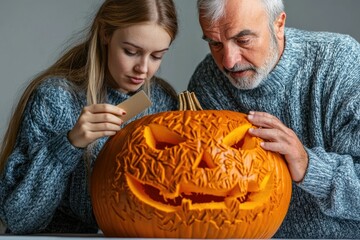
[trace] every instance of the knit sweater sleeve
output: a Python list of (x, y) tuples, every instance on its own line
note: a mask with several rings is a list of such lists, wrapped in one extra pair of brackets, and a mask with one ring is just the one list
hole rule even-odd
[(33, 94), (31, 99), (28, 103), (24, 113), (20, 131), (17, 140), (16, 145), (6, 164), (5, 169), (0, 178), (0, 216), (12, 233), (28, 233), (37, 232), (46, 228), (61, 200), (69, 180), (69, 176), (76, 166), (82, 154), (81, 150), (73, 147), (69, 142), (67, 138), (67, 134), (75, 120), (74, 107), (74, 97), (64, 86), (49, 84), (42, 84)]
[(326, 103), (323, 103), (322, 117), (324, 124), (322, 131), (324, 141), (323, 146), (306, 147), (309, 157), (309, 164), (304, 180), (298, 185), (303, 189), (313, 195), (321, 209), (326, 215), (342, 219), (347, 219), (360, 221), (360, 113), (360, 45), (349, 37), (346, 42), (335, 51), (337, 57), (331, 65), (329, 74), (322, 90)]

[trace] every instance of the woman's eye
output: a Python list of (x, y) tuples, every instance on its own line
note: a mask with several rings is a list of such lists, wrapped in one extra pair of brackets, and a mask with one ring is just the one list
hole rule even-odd
[(163, 58), (162, 54), (161, 56), (155, 55), (151, 55), (153, 59), (157, 60), (161, 60)]
[(127, 54), (129, 56), (134, 56), (138, 53), (137, 52), (131, 51), (127, 49), (124, 49), (125, 54)]

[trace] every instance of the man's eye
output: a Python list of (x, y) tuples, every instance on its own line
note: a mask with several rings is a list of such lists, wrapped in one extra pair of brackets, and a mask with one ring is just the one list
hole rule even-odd
[(222, 48), (222, 43), (218, 42), (209, 42), (210, 47), (214, 49), (218, 50)]
[(250, 43), (252, 41), (248, 38), (244, 39), (238, 39), (236, 40), (239, 45), (246, 45)]

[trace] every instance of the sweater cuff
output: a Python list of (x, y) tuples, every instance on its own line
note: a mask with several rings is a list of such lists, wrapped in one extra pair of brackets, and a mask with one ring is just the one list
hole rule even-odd
[(331, 165), (324, 163), (322, 159), (317, 156), (321, 156), (321, 153), (317, 153), (314, 151), (306, 148), (308, 155), (309, 161), (307, 171), (303, 180), (299, 183), (297, 185), (304, 190), (308, 192), (314, 196), (319, 198), (323, 198), (327, 197), (331, 189), (331, 184), (333, 175), (333, 171)]
[(83, 152), (85, 150), (78, 148), (74, 147), (70, 142), (67, 137), (67, 132), (66, 132), (59, 134), (57, 138), (53, 140), (53, 144), (52, 146), (54, 150), (53, 153), (54, 159), (58, 159), (62, 163), (63, 167), (69, 171), (73, 171), (81, 158), (82, 158)]

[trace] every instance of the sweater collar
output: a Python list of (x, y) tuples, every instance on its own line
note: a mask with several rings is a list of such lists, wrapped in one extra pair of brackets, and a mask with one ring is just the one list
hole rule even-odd
[[(275, 67), (268, 76), (272, 81), (277, 82), (281, 85), (286, 85), (287, 82), (291, 80), (296, 73), (304, 58), (304, 52), (301, 46), (301, 42), (296, 40), (300, 36), (296, 36), (296, 30), (290, 28), (286, 28), (285, 33), (285, 47), (282, 55), (279, 61)], [(269, 82), (268, 80), (264, 82)]]

